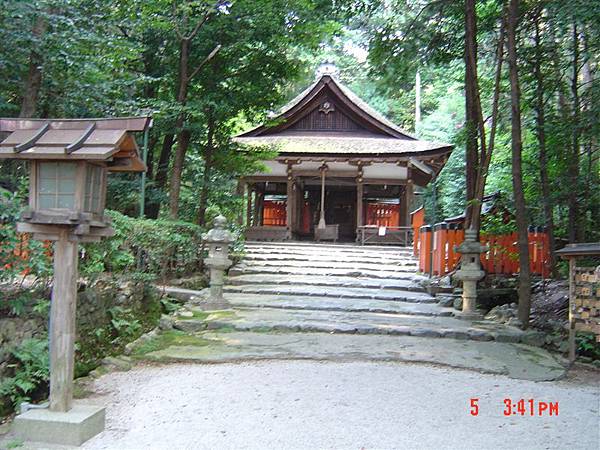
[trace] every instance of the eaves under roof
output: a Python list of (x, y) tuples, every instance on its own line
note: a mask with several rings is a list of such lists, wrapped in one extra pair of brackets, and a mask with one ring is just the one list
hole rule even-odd
[(346, 136), (339, 134), (288, 134), (244, 137), (235, 139), (239, 142), (255, 146), (272, 146), (280, 155), (313, 154), (367, 155), (378, 156), (433, 156), (449, 153), (452, 149), (451, 145), (442, 143), (425, 141), (388, 138), (375, 135), (369, 136)]

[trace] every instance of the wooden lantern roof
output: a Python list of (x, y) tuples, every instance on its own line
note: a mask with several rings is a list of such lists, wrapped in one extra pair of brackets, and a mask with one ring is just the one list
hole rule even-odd
[(375, 110), (339, 81), (332, 72), (320, 73), (315, 82), (273, 116), (269, 122), (238, 135), (234, 140), (240, 143), (258, 146), (271, 145), (277, 149), (281, 158), (310, 158), (329, 157), (374, 160), (381, 158), (398, 161), (410, 161), (429, 178), (441, 170), (453, 148), (451, 144), (420, 140), (407, 133)]
[(146, 170), (146, 166), (139, 156), (139, 151), (133, 133), (143, 131), (151, 126), (152, 119), (148, 117), (126, 117), (120, 118), (85, 119), (32, 119), (6, 118), (0, 119), (0, 137), (9, 134), (0, 144), (0, 159), (46, 160), (82, 160), (107, 163), (108, 169), (115, 172), (124, 171), (140, 172)]

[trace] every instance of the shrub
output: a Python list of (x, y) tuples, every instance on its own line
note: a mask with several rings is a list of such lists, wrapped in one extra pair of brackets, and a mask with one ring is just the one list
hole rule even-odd
[(132, 218), (114, 211), (108, 211), (108, 215), (112, 218), (116, 236), (101, 242), (86, 245), (81, 267), (82, 274), (89, 276), (105, 271), (112, 272), (142, 272), (156, 275), (162, 278), (181, 276), (197, 271), (202, 267), (202, 255), (203, 251), (201, 239), (202, 229), (198, 226), (190, 223), (165, 220), (156, 220)]
[(13, 369), (13, 376), (4, 378), (0, 383), (0, 397), (8, 397), (12, 403), (15, 409), (19, 407), (20, 403), (45, 396), (47, 386), (49, 379), (49, 364), (48, 343), (46, 339), (29, 339), (24, 341), (21, 345), (11, 351), (11, 355), (12, 359), (9, 367)]
[(34, 275), (40, 278), (45, 278), (51, 275), (52, 267), (47, 244), (30, 239), (25, 235), (16, 232), (16, 226), (22, 207), (15, 195), (4, 191), (0, 193), (0, 282), (12, 282), (27, 275)]

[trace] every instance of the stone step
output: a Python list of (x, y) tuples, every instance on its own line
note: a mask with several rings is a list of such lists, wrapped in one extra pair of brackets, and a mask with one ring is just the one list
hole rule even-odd
[(443, 345), (439, 340), (422, 337), (404, 336), (317, 333), (272, 333), (228, 331), (224, 333), (214, 332), (204, 332), (198, 335), (198, 345), (188, 342), (184, 344), (174, 344), (144, 355), (145, 359), (162, 362), (216, 363), (263, 360), (284, 360), (303, 359), (329, 361), (390, 361), (424, 363), (467, 369), (490, 374), (505, 375), (511, 378), (538, 381), (548, 381), (562, 378), (567, 370), (549, 353), (544, 349), (509, 343), (468, 341), (455, 339), (444, 339)]
[(326, 267), (287, 266), (273, 265), (266, 265), (254, 263), (248, 264), (243, 262), (231, 268), (229, 272), (230, 276), (235, 276), (243, 274), (279, 274), (302, 275), (329, 276), (354, 277), (364, 277), (374, 279), (415, 280), (416, 281), (426, 279), (427, 277), (415, 273), (414, 270), (396, 271), (387, 271), (372, 269), (340, 268)]
[(472, 322), (452, 317), (385, 313), (281, 309), (275, 308), (238, 308), (233, 315), (211, 314), (204, 320), (192, 319), (175, 322), (175, 326), (186, 331), (208, 329), (214, 330), (225, 328), (238, 331), (285, 332), (319, 332), (349, 334), (406, 335), (433, 338), (446, 338), (481, 341), (520, 342), (525, 332), (515, 328), (480, 322)]
[(246, 241), (245, 248), (266, 249), (289, 249), (298, 250), (319, 251), (325, 249), (339, 251), (362, 252), (395, 252), (412, 251), (412, 247), (377, 245), (368, 245), (362, 246), (355, 243), (337, 243), (299, 242), (301, 241), (276, 242)]
[(336, 298), (359, 299), (368, 299), (409, 302), (412, 303), (436, 303), (436, 299), (425, 293), (396, 290), (381, 289), (359, 288), (332, 288), (323, 286), (319, 286), (263, 284), (243, 284), (239, 285), (228, 285), (224, 286), (224, 292), (231, 293), (265, 294), (274, 295), (303, 296), (312, 296)]
[(252, 261), (296, 261), (325, 262), (332, 264), (343, 262), (351, 262), (358, 263), (391, 265), (404, 266), (415, 268), (417, 265), (417, 260), (411, 257), (397, 258), (388, 258), (380, 256), (376, 257), (365, 257), (353, 255), (346, 255), (324, 254), (315, 255), (293, 254), (261, 254), (247, 253), (244, 257), (245, 260)]
[(369, 255), (377, 254), (378, 255), (412, 255), (413, 247), (374, 247), (355, 245), (342, 246), (338, 245), (324, 245), (320, 244), (310, 245), (259, 245), (246, 242), (245, 248), (249, 251), (258, 252), (291, 252), (314, 253), (324, 252), (362, 254)]
[(383, 289), (422, 292), (425, 290), (417, 283), (418, 279), (414, 281), (410, 278), (406, 279), (390, 279), (335, 276), (311, 275), (283, 275), (270, 273), (266, 274), (262, 274), (245, 274), (234, 276), (230, 276), (227, 280), (227, 285), (262, 284), (291, 285), (297, 286), (301, 285), (310, 286), (324, 286), (336, 288), (360, 288)]
[(452, 308), (443, 308), (436, 304), (426, 303), (409, 303), (393, 301), (365, 299), (345, 299), (326, 297), (300, 296), (270, 295), (239, 293), (226, 293), (225, 298), (234, 307), (247, 307), (308, 310), (333, 311), (388, 313), (396, 313), (408, 315), (437, 316), (452, 316), (456, 311)]
[(269, 267), (281, 268), (284, 267), (322, 269), (341, 269), (361, 271), (364, 270), (389, 272), (398, 273), (415, 273), (417, 269), (416, 264), (404, 265), (394, 265), (373, 263), (339, 262), (333, 263), (329, 261), (303, 260), (251, 260), (245, 259), (242, 261), (243, 267), (250, 267), (255, 268), (259, 267), (265, 269)]

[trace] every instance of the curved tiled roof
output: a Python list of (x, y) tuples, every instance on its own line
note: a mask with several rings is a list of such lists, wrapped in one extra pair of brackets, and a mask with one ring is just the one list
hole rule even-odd
[[(336, 78), (328, 74), (324, 74), (272, 116), (274, 125), (264, 124), (243, 133), (233, 138), (237, 142), (252, 145), (273, 145), (280, 153), (309, 154), (381, 154), (410, 155), (438, 153), (448, 153), (454, 148), (451, 144), (419, 140), (402, 129), (377, 111)], [(305, 130), (301, 132), (294, 132), (287, 128), (293, 122), (307, 113), (305, 107), (327, 87), (341, 102), (352, 108), (368, 123), (370, 130), (339, 132), (316, 130)]]

